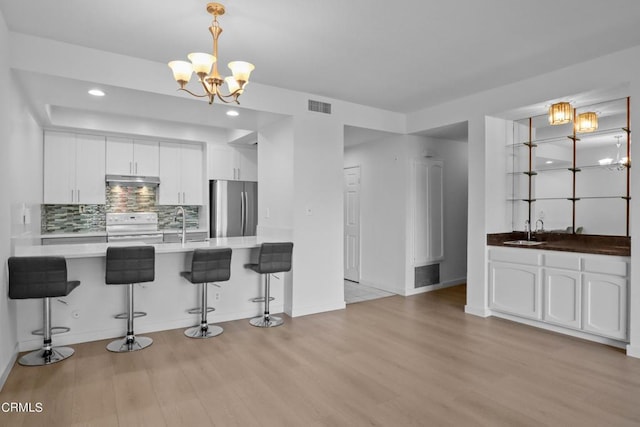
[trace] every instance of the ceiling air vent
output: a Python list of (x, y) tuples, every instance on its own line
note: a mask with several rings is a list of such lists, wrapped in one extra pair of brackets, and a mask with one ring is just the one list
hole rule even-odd
[(327, 114), (331, 114), (331, 104), (313, 100), (308, 100), (308, 110), (311, 111), (323, 113)]

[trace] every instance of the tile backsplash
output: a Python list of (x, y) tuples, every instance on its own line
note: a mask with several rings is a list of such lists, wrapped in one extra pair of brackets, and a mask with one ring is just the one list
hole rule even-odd
[[(41, 228), (43, 233), (88, 232), (105, 231), (105, 216), (107, 212), (158, 212), (159, 229), (171, 229), (181, 227), (181, 220), (175, 221), (175, 211), (178, 206), (162, 205), (157, 205), (157, 187), (128, 185), (117, 185), (111, 186), (107, 185), (105, 189), (106, 205), (42, 205)], [(200, 206), (183, 206), (186, 216), (187, 228), (199, 228)]]

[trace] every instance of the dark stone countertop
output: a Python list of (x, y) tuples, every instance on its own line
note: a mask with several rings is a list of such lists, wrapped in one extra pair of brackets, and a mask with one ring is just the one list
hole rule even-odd
[(503, 233), (487, 234), (487, 245), (492, 246), (502, 246), (506, 247), (571, 252), (598, 254), (604, 255), (627, 256), (631, 256), (630, 237), (620, 236), (591, 235), (581, 234), (574, 234), (547, 232), (531, 233), (531, 240), (542, 241), (542, 244), (533, 246), (525, 246), (506, 244), (504, 242), (518, 240), (526, 240), (527, 236), (525, 232), (513, 231), (515, 232)]

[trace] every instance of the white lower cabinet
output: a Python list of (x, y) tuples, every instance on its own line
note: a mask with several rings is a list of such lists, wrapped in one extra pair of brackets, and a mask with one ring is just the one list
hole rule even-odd
[(544, 270), (544, 310), (543, 319), (548, 322), (563, 326), (579, 329), (581, 328), (581, 297), (580, 274), (575, 271), (546, 268)]
[(584, 294), (583, 299), (583, 330), (616, 339), (627, 339), (627, 282), (626, 278), (601, 274), (585, 273), (582, 277)]
[(535, 266), (522, 265), (497, 262), (491, 262), (490, 267), (489, 300), (490, 308), (528, 318), (539, 319), (541, 315), (540, 304), (540, 279), (539, 268)]
[(489, 249), (489, 308), (495, 311), (581, 331), (600, 336), (624, 341), (628, 341), (628, 269), (629, 257), (574, 253), (560, 253), (548, 251), (496, 247)]

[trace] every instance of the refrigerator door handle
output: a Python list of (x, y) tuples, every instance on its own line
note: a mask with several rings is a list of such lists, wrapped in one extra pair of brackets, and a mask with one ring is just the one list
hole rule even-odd
[(246, 219), (245, 212), (245, 201), (244, 192), (240, 192), (241, 202), (241, 218), (240, 233), (243, 237), (245, 233), (245, 223)]

